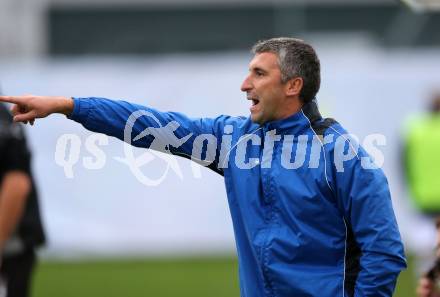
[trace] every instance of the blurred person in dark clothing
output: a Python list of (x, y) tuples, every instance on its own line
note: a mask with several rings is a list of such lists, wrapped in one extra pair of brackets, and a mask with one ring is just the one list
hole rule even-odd
[(32, 272), (36, 261), (35, 248), (44, 243), (45, 239), (39, 212), (36, 190), (30, 169), (31, 155), (27, 146), (22, 124), (12, 123), (12, 117), (5, 105), (0, 104), (0, 257), (0, 297), (25, 297), (29, 295)]

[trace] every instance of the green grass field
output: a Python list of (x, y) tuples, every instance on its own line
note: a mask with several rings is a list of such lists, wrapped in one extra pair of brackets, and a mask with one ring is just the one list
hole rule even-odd
[[(65, 262), (55, 261), (44, 261), (40, 262), (35, 274), (33, 290), (33, 297), (50, 297), (54, 296), (73, 297), (96, 297), (100, 296), (111, 297), (138, 297), (142, 296), (167, 297), (203, 297), (228, 297), (239, 296), (237, 269), (236, 259), (232, 257), (220, 257), (216, 258), (185, 258), (163, 259), (131, 259)], [(409, 269), (402, 273), (398, 281), (398, 286), (395, 296), (402, 297), (414, 297), (415, 283), (410, 265)]]

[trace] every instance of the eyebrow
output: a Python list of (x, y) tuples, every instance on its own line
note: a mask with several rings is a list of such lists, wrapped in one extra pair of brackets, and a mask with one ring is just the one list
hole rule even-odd
[(249, 68), (249, 71), (256, 71), (256, 72), (258, 71), (266, 73), (269, 71), (263, 69), (259, 67), (257, 67), (251, 68), (253, 67)]

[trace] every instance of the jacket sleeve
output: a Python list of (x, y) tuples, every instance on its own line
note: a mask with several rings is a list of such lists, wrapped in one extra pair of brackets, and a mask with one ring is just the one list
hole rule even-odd
[[(351, 159), (343, 162), (343, 166), (332, 166), (335, 188), (335, 194), (339, 208), (342, 210), (347, 230), (347, 240), (352, 242), (346, 245), (355, 245), (355, 249), (346, 247), (346, 264), (353, 266), (353, 262), (357, 262), (353, 279), (353, 271), (345, 278), (352, 277), (354, 286), (354, 296), (358, 297), (369, 296), (373, 297), (386, 296), (392, 296), (400, 270), (406, 269), (406, 263), (403, 246), (394, 213), (387, 180), (381, 169), (371, 167), (372, 162), (370, 157), (362, 147), (356, 145), (357, 154)], [(354, 147), (347, 144), (343, 149), (335, 147), (331, 160), (337, 163), (338, 155)], [(350, 253), (354, 250), (359, 252)]]
[(81, 124), (89, 130), (115, 137), (137, 147), (149, 148), (189, 158), (216, 171), (221, 174), (221, 169), (218, 168), (219, 148), (224, 125), (231, 118), (227, 116), (220, 116), (216, 118), (190, 118), (180, 113), (170, 112), (161, 112), (148, 107), (123, 101), (118, 101), (102, 98), (92, 97), (88, 98), (74, 98), (74, 109), (69, 118)]

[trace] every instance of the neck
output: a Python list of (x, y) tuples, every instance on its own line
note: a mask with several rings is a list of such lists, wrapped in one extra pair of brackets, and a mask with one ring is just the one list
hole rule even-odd
[(288, 103), (283, 110), (281, 115), (280, 118), (281, 119), (287, 118), (294, 114), (298, 112), (302, 109), (303, 105), (302, 101), (297, 97), (293, 98), (287, 98)]

